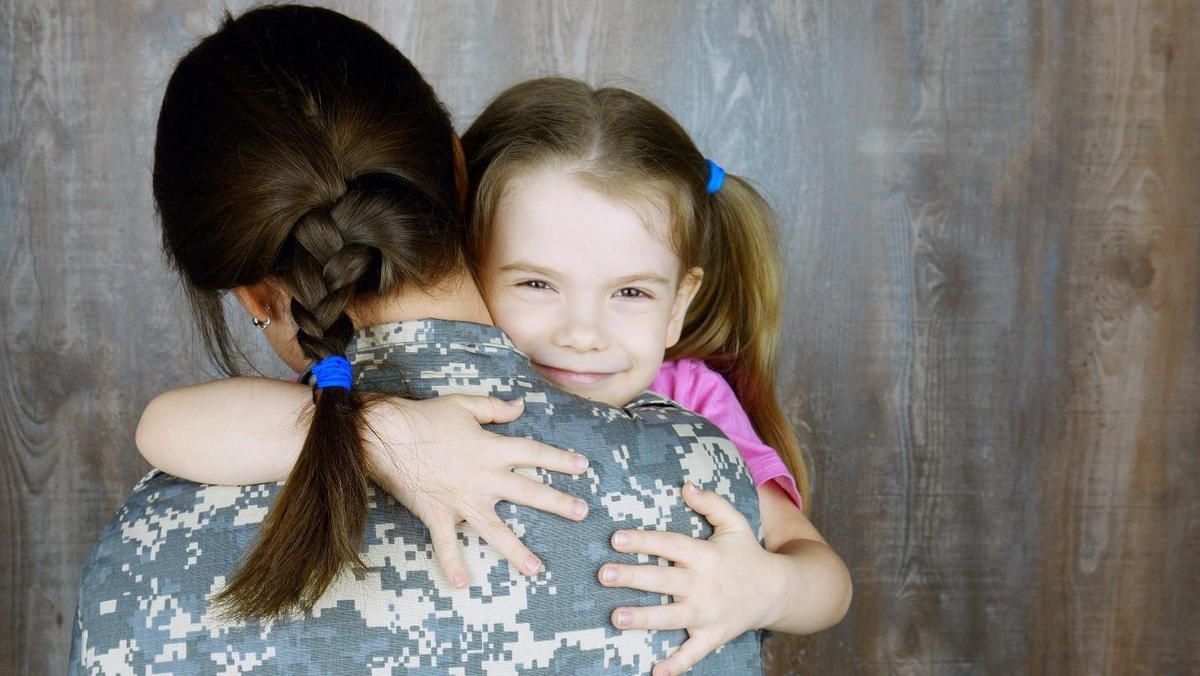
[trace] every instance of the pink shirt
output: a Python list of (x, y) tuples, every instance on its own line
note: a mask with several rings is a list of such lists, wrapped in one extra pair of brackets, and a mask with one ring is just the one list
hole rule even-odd
[(707, 367), (702, 360), (684, 359), (676, 361), (665, 361), (649, 389), (675, 401), (712, 422), (734, 443), (747, 466), (756, 486), (761, 486), (770, 481), (775, 481), (787, 494), (798, 508), (802, 508), (802, 500), (793, 477), (777, 452), (763, 443), (754, 430), (752, 424), (730, 386), (721, 375)]

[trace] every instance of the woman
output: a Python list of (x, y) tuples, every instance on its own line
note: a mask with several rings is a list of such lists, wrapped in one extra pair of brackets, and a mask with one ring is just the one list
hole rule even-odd
[[(742, 466), (728, 467), (713, 428), (661, 398), (612, 410), (550, 388), (492, 326), (463, 259), (462, 162), (448, 117), (427, 84), (400, 53), (367, 26), (323, 9), (283, 7), (256, 10), (228, 21), (181, 60), (168, 87), (159, 121), (154, 183), (167, 248), (217, 355), (230, 354), (219, 295), (232, 290), (286, 362), (299, 371), (315, 365), (314, 405), (306, 440), (285, 483), (245, 487), (199, 486), (160, 473), (145, 478), (101, 537), (81, 583), (71, 669), (104, 669), (105, 664), (189, 671), (200, 665), (268, 662), (286, 672), (398, 667), (426, 668), (645, 671), (683, 641), (683, 632), (628, 632), (610, 637), (609, 611), (616, 606), (658, 603), (658, 595), (599, 586), (595, 572), (603, 562), (623, 559), (607, 546), (615, 527), (663, 529), (705, 535), (678, 499), (661, 501), (661, 486), (681, 486), (684, 477), (714, 485), (758, 527), (753, 484)], [(514, 572), (490, 548), (492, 536), (508, 532), (493, 512), (457, 535), (479, 586), (457, 591), (437, 571), (427, 539), (438, 536), (434, 516), (450, 522), (477, 503), (456, 497), (457, 487), (478, 485), (479, 462), (501, 459), (483, 470), (503, 473), (520, 464), (568, 471), (575, 457), (509, 438), (475, 457), (387, 457), (363, 445), (365, 406), (373, 400), (364, 390), (427, 398), (451, 392), (512, 393), (545, 404), (505, 426), (504, 431), (579, 450), (592, 463), (580, 492), (593, 509), (582, 524), (565, 524), (541, 512), (512, 508), (528, 542), (547, 558), (550, 573), (531, 579)], [(704, 668), (741, 672), (759, 668), (757, 642), (749, 632), (704, 662)], [(512, 419), (513, 413), (490, 414), (480, 400), (461, 400), (479, 421)], [(408, 512), (371, 488), (371, 477), (410, 506)], [(346, 352), (353, 352), (359, 379), (352, 383), (343, 363)], [(544, 495), (549, 488), (532, 481), (511, 492)], [(241, 552), (252, 550), (232, 580)]]
[[(358, 39), (366, 27), (315, 9), (294, 7), (248, 13), (205, 41), (179, 63), (166, 92), (158, 126), (153, 186), (168, 255), (181, 274), (213, 355), (230, 371), (236, 369), (221, 303), (223, 291), (233, 290), (281, 358), (299, 373), (328, 356), (344, 354), (357, 326), (388, 320), (374, 309), (390, 291), (408, 286), (428, 290), (428, 317), (452, 310), (447, 294), (469, 283), (461, 251), (464, 176), (451, 121), (433, 92), (407, 60), (373, 32), (374, 40)], [(264, 527), (258, 547), (222, 595), (239, 615), (272, 617), (295, 605), (309, 607), (344, 565), (358, 563), (357, 544), (366, 515), (368, 475), (386, 487), (430, 528), (440, 558), (458, 573), (453, 526), (467, 519), (525, 573), (532, 555), (493, 514), (496, 500), (546, 505), (544, 486), (527, 478), (513, 481), (512, 464), (574, 472), (575, 455), (535, 443), (506, 443), (506, 453), (481, 453), (460, 443), (463, 433), (451, 434), (451, 443), (403, 443), (404, 458), (391, 458), (385, 444), (362, 444), (366, 395), (334, 388), (317, 394), (305, 442), (288, 479)], [(279, 62), (234, 70), (219, 59), (254, 60), (267, 39), (289, 40), (266, 54)], [(438, 437), (439, 430), (421, 427), (421, 410), (446, 408), (449, 402), (412, 403), (414, 428), (402, 437)], [(483, 422), (494, 421), (492, 401), (458, 401)], [(311, 493), (317, 486), (336, 486), (345, 491), (325, 506)], [(488, 321), (482, 302), (470, 297), (462, 313), (478, 321)], [(265, 420), (268, 431), (293, 428), (295, 420)], [(255, 304), (256, 293), (283, 290), (277, 299)], [(463, 492), (462, 486), (498, 486), (486, 493)], [(559, 514), (572, 518), (567, 496), (561, 495)], [(387, 63), (395, 72), (373, 71), (375, 63)], [(329, 24), (326, 34), (308, 28), (316, 23)], [(332, 47), (321, 51), (315, 41), (329, 41)], [(513, 417), (502, 408), (500, 421)]]

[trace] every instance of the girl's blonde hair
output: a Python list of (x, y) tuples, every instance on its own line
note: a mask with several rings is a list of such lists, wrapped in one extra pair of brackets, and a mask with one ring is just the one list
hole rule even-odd
[(687, 314), (680, 341), (667, 352), (668, 359), (699, 358), (727, 379), (764, 442), (777, 450), (795, 477), (807, 509), (809, 492), (808, 472), (802, 447), (775, 397), (775, 371), (784, 270), (778, 246), (776, 220), (767, 202), (745, 180), (727, 173), (722, 187), (712, 195), (706, 191), (710, 167), (689, 136), (668, 113), (641, 96), (620, 88), (594, 88), (576, 80), (545, 77), (523, 83), (504, 91), (487, 107), (462, 138), (473, 195), (466, 250), (477, 265), (489, 245), (491, 223), (506, 185), (516, 175), (549, 168), (567, 171), (604, 195), (618, 199), (639, 211), (664, 210), (670, 217), (672, 243), (681, 259), (684, 271), (696, 266), (705, 270), (703, 283)]

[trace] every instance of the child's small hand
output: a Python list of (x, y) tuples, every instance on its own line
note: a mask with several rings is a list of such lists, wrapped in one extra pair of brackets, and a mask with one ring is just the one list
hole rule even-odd
[(457, 524), (467, 521), (519, 571), (529, 576), (540, 571), (541, 563), (497, 515), (495, 505), (502, 500), (555, 514), (578, 522), (587, 515), (587, 503), (513, 471), (516, 467), (536, 468), (576, 475), (587, 469), (587, 458), (525, 438), (503, 436), (481, 429), (480, 424), (512, 422), (524, 412), (520, 398), (509, 402), (487, 396), (449, 395), (425, 400), (385, 400), (369, 409), (366, 441), (371, 477), (426, 525), (445, 578), (455, 587), (464, 587), (470, 581), (456, 533)]
[(612, 615), (613, 624), (620, 629), (687, 629), (690, 637), (672, 656), (654, 666), (653, 675), (682, 674), (715, 649), (746, 631), (765, 626), (769, 600), (759, 598), (769, 586), (762, 577), (770, 574), (770, 560), (773, 555), (760, 546), (746, 519), (726, 500), (715, 492), (702, 491), (690, 483), (684, 485), (683, 496), (687, 505), (707, 518), (715, 529), (709, 540), (699, 540), (675, 533), (652, 531), (617, 531), (611, 542), (617, 551), (654, 555), (673, 562), (674, 566), (605, 564), (599, 571), (600, 582), (606, 586), (631, 588), (673, 596), (674, 602), (667, 605), (617, 608)]

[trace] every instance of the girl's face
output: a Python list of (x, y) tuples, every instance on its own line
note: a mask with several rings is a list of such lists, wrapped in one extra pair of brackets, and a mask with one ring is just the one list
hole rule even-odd
[(495, 322), (533, 362), (535, 368), (550, 382), (570, 393), (614, 406), (623, 406), (648, 387), (661, 367), (665, 350), (678, 341), (687, 305), (698, 290), (702, 275), (698, 267), (681, 276), (681, 262), (669, 243), (667, 214), (658, 214), (648, 224), (626, 204), (602, 195), (564, 171), (546, 170), (511, 179), (503, 190), (491, 229), (491, 244), (482, 268), (483, 295)]

